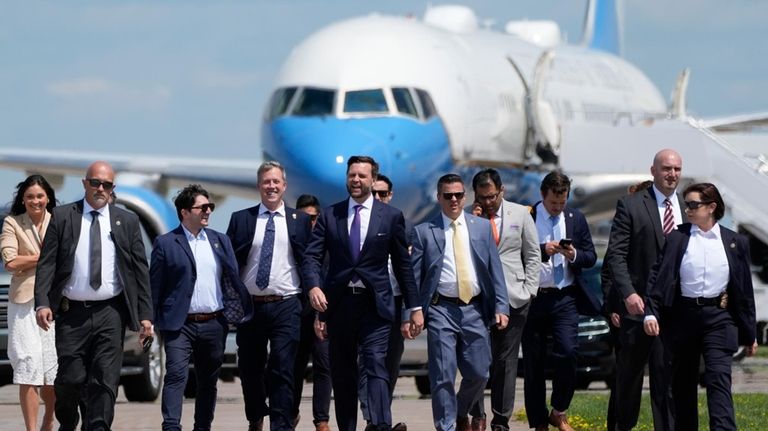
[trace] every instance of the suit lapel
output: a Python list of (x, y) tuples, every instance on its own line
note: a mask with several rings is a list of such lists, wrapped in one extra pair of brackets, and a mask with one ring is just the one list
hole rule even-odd
[(80, 236), (82, 222), (83, 210), (83, 200), (79, 200), (72, 208), (72, 210), (69, 215), (70, 219), (72, 232), (71, 231), (72, 236), (71, 238), (73, 243), (72, 250), (73, 254)]
[(444, 254), (445, 245), (446, 241), (443, 222), (442, 213), (440, 213), (432, 223), (430, 227), (432, 232), (435, 244), (436, 244), (441, 255)]
[(681, 214), (682, 222), (684, 223), (688, 223), (689, 221), (686, 213), (685, 212), (685, 206), (683, 198), (680, 194), (677, 194), (677, 199)]
[(651, 221), (655, 236), (658, 251), (662, 249), (664, 244), (665, 240), (662, 228), (662, 224), (658, 209), (658, 205), (653, 188), (652, 186), (645, 190), (643, 197), (643, 204), (648, 215)]
[(290, 241), (295, 236), (297, 219), (297, 210), (293, 209), (288, 209), (290, 208), (284, 206), (285, 211), (286, 215), (286, 223), (288, 236)]
[(564, 218), (565, 224), (565, 238), (569, 238), (573, 239), (573, 232), (574, 228), (573, 215), (572, 211), (566, 206), (562, 214)]
[(470, 215), (465, 214), (466, 227), (468, 233), (470, 249), (473, 261), (476, 262), (482, 262), (479, 252), (478, 254), (475, 245), (476, 244), (482, 243), (482, 234), (479, 229), (479, 227), (474, 218), (469, 216)]
[(379, 231), (379, 228), (382, 222), (383, 215), (381, 209), (377, 208), (377, 204), (384, 205), (380, 203), (374, 199), (372, 204), (370, 217), (367, 231), (365, 239), (363, 243), (363, 247), (361, 248), (360, 259), (373, 242), (373, 238), (376, 236)]
[[(226, 257), (224, 254), (223, 246), (221, 244), (219, 237), (212, 231), (205, 229), (205, 231), (208, 241), (220, 267), (223, 267), (223, 263), (226, 262)], [(190, 251), (191, 254), (191, 248)]]
[(349, 238), (349, 234), (347, 226), (347, 220), (348, 200), (340, 202), (334, 206), (334, 214), (336, 221), (337, 234), (341, 244), (346, 244), (345, 252), (350, 261), (352, 258), (350, 250)]
[(182, 226), (180, 225), (174, 232), (176, 236), (175, 240), (180, 246), (192, 263), (191, 267), (196, 271), (196, 263), (188, 241), (186, 235)]
[(721, 234), (722, 241), (724, 246), (725, 252), (729, 266), (729, 280), (738, 280), (736, 270), (736, 266), (739, 262), (735, 255), (737, 251), (736, 239), (729, 230), (727, 230), (721, 226), (720, 230)]
[[(41, 240), (28, 213), (25, 212), (19, 217), (20, 225), (25, 235), (28, 244), (34, 251), (38, 253), (40, 252)], [(45, 226), (45, 220), (42, 225)]]
[(252, 241), (254, 237), (257, 222), (257, 218), (260, 210), (260, 204), (253, 207), (249, 213), (247, 218), (246, 216), (246, 234), (247, 234), (246, 238), (248, 238)]

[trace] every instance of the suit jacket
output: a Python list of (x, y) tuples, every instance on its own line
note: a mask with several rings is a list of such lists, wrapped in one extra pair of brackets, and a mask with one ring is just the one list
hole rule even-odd
[[(260, 209), (260, 204), (252, 207), (238, 211), (232, 214), (227, 231), (227, 235), (231, 241), (239, 269), (244, 269), (247, 265), (248, 256), (252, 246), (256, 228), (257, 219)], [(297, 269), (300, 275), (306, 246), (311, 236), (312, 230), (311, 220), (309, 216), (301, 211), (285, 206), (286, 220), (288, 235)]]
[[(347, 221), (349, 200), (345, 199), (321, 211), (307, 248), (302, 269), (304, 284), (310, 288), (317, 286), (322, 287), (328, 302), (328, 310), (321, 316), (321, 320), (331, 316), (336, 310), (336, 306), (344, 293), (349, 289), (348, 285), (353, 275), (357, 275), (365, 286), (373, 291), (377, 311), (380, 317), (393, 322), (395, 315), (395, 308), (388, 268), (388, 257), (391, 257), (394, 273), (401, 290), (406, 310), (418, 305), (418, 294), (407, 246), (404, 217), (400, 210), (374, 199), (367, 234), (357, 262), (353, 261), (350, 251)], [(329, 257), (327, 274), (324, 281), (321, 285), (321, 269), (326, 251)]]
[[(752, 345), (756, 338), (756, 314), (753, 288), (750, 267), (749, 241), (746, 237), (720, 225), (721, 235), (729, 266), (729, 280), (726, 290), (728, 294), (728, 309), (738, 329), (738, 345)], [(667, 236), (665, 247), (650, 276), (645, 299), (646, 315), (655, 315), (662, 326), (672, 309), (677, 299), (682, 297), (680, 285), (680, 267), (690, 239), (691, 223), (686, 223), (681, 225)]]
[(539, 285), (539, 281), (541, 254), (536, 227), (528, 208), (518, 204), (503, 200), (500, 210), (503, 224), (500, 234), (500, 241), (498, 245), (498, 250), (504, 272), (504, 276), (510, 303), (514, 308), (520, 308), (529, 302), (531, 297), (536, 295)]
[[(471, 255), (481, 292), (481, 306), (484, 323), (489, 326), (495, 322), (495, 313), (509, 314), (509, 300), (504, 279), (504, 273), (488, 220), (465, 212), (464, 214), (469, 234)], [(443, 266), (444, 253), (446, 241), (442, 213), (439, 213), (436, 217), (415, 227), (412, 254), (414, 273), (419, 286), (420, 302), (425, 314), (425, 318), (429, 318), (429, 306), (436, 294)]]
[[(650, 272), (663, 248), (665, 240), (653, 186), (649, 188), (623, 197), (618, 202), (610, 233), (609, 242), (604, 261), (611, 277), (611, 289), (616, 292), (615, 311), (624, 316), (628, 315), (623, 299), (634, 293), (645, 296)], [(681, 208), (684, 207), (677, 196)]]
[[(10, 215), (5, 218), (0, 239), (0, 246), (3, 262), (7, 264), (18, 256), (30, 256), (41, 253), (42, 236), (38, 234), (29, 215), (26, 212), (15, 216)], [(9, 292), (9, 300), (14, 303), (22, 304), (34, 299), (35, 270), (32, 268), (20, 274), (18, 272), (12, 275)], [(41, 235), (44, 235), (50, 220), (50, 214), (46, 211), (43, 218)]]
[[(572, 246), (577, 250), (575, 261), (571, 262), (567, 259), (563, 259), (574, 275), (575, 283), (577, 287), (576, 296), (577, 309), (580, 314), (593, 316), (600, 314), (601, 306), (601, 292), (594, 292), (589, 289), (586, 282), (581, 277), (582, 270), (593, 267), (596, 262), (596, 254), (590, 231), (584, 215), (577, 209), (569, 207), (565, 207), (562, 213), (565, 221), (565, 237), (573, 240)], [(548, 262), (550, 258), (544, 251), (542, 243), (541, 257), (543, 262)], [(531, 214), (536, 221), (538, 203), (531, 208)]]
[[(161, 330), (177, 331), (184, 325), (188, 313), (197, 275), (194, 257), (183, 228), (180, 226), (172, 231), (156, 238), (154, 244), (151, 257), (150, 278), (153, 304), (155, 311), (155, 327)], [(232, 246), (227, 236), (212, 229), (205, 228), (205, 232), (221, 271), (220, 283), (224, 306), (224, 313), (229, 323), (238, 324), (251, 319), (253, 306), (247, 290), (241, 281)]]
[[(35, 307), (50, 307), (55, 315), (61, 302), (63, 289), (73, 270), (75, 253), (80, 234), (83, 211), (83, 199), (76, 202), (54, 208), (49, 225), (44, 238), (36, 273), (35, 286)], [(110, 235), (114, 243), (117, 274), (123, 288), (122, 292), (129, 314), (128, 327), (134, 331), (139, 330), (139, 320), (152, 320), (153, 316), (146, 255), (138, 218), (135, 214), (110, 204)]]

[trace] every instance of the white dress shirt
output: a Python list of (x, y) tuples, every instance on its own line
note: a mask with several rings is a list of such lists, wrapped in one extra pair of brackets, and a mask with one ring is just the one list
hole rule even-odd
[[(443, 263), (439, 282), (437, 290), (440, 295), (455, 298), (459, 297), (458, 288), (458, 278), (454, 254), (454, 244), (453, 239), (454, 233), (453, 220), (449, 218), (443, 212), (442, 217), (444, 226), (445, 244)], [(460, 251), (466, 255), (466, 260), (471, 265), (470, 272), (471, 290), (473, 298), (481, 292), (474, 265), (474, 261), (471, 254), (470, 239), (465, 217), (463, 211), (456, 220), (458, 227), (458, 234), (463, 237), (463, 250)]]
[(248, 255), (246, 267), (242, 274), (241, 278), (251, 295), (259, 296), (272, 295), (288, 296), (298, 294), (300, 290), (300, 278), (289, 237), (286, 219), (287, 215), (284, 204), (282, 202), (276, 210), (273, 219), (275, 227), (275, 234), (272, 258), (268, 285), (263, 290), (256, 286), (256, 278), (259, 266), (262, 247), (270, 210), (264, 204), (260, 205), (252, 245)]
[[(361, 204), (359, 204), (350, 197), (348, 200), (348, 207), (347, 228), (349, 233), (354, 219), (355, 211), (355, 206), (362, 205), (359, 212), (360, 226), (360, 249), (361, 251), (367, 235), (374, 198), (372, 194)], [(350, 286), (365, 287), (361, 279), (354, 283), (350, 282)]]
[(665, 199), (669, 199), (671, 203), (672, 211), (674, 219), (674, 229), (677, 229), (677, 225), (682, 224), (683, 222), (682, 213), (677, 196), (676, 191), (669, 196), (665, 196), (662, 192), (658, 190), (655, 184), (652, 186), (655, 196), (657, 205), (657, 209), (659, 213), (661, 222), (663, 228), (664, 215), (666, 208)]
[(220, 284), (221, 276), (222, 272), (207, 236), (205, 229), (201, 229), (196, 237), (187, 228), (182, 225), (183, 230), (194, 258), (196, 270), (196, 277), (192, 296), (190, 302), (189, 313), (212, 313), (223, 309), (223, 297)]
[(83, 210), (80, 233), (77, 242), (72, 272), (63, 289), (63, 296), (75, 301), (89, 301), (106, 300), (114, 297), (121, 293), (122, 288), (117, 271), (115, 255), (115, 247), (111, 233), (111, 226), (109, 206), (105, 206), (98, 210), (99, 216), (99, 224), (101, 235), (101, 265), (102, 283), (100, 289), (94, 289), (89, 285), (90, 271), (90, 228), (93, 218), (91, 214), (94, 208), (89, 205), (87, 201), (83, 200)]
[[(551, 241), (558, 241), (566, 236), (565, 215), (563, 211), (558, 217), (558, 224), (562, 237), (553, 239), (551, 215), (541, 202), (536, 208), (537, 215), (535, 223), (540, 244), (544, 244)], [(560, 286), (555, 286), (554, 275), (554, 267), (553, 263), (556, 255), (552, 255), (547, 262), (541, 262), (540, 267), (540, 287), (548, 288), (555, 287), (566, 287), (574, 284), (574, 276), (572, 271), (566, 261), (565, 256), (560, 255), (563, 257), (563, 280)], [(574, 253), (574, 259), (569, 262), (575, 261), (576, 255)]]
[(682, 258), (680, 269), (681, 296), (690, 298), (703, 297), (710, 298), (717, 297), (726, 290), (729, 279), (729, 266), (720, 230), (720, 226), (716, 223), (713, 228), (706, 232), (702, 231), (698, 226), (692, 224), (690, 239), (686, 250)]

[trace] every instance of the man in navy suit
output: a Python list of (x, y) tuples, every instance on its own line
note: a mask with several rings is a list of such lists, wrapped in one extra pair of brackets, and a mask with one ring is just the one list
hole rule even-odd
[(216, 206), (209, 201), (208, 192), (199, 185), (189, 185), (180, 191), (174, 200), (180, 226), (170, 232), (156, 238), (151, 255), (150, 278), (155, 316), (155, 326), (161, 334), (166, 354), (166, 372), (162, 396), (163, 430), (181, 430), (182, 405), (190, 360), (194, 359), (198, 390), (195, 405), (194, 430), (210, 430), (214, 415), (217, 391), (217, 382), (223, 359), (228, 323), (240, 323), (252, 312), (246, 291), (239, 279), (232, 246), (226, 236), (207, 227), (210, 215)]
[[(425, 311), (428, 333), (428, 362), (431, 387), (433, 419), (436, 429), (442, 431), (470, 431), (468, 412), (473, 403), (480, 397), (488, 379), (491, 355), (489, 326), (495, 325), (501, 331), (507, 326), (509, 313), (509, 301), (502, 266), (489, 221), (464, 212), (465, 192), (462, 178), (455, 174), (447, 174), (438, 179), (437, 198), (442, 210), (436, 218), (415, 227), (412, 257), (415, 275), (420, 287), (420, 303)], [(462, 372), (462, 380), (458, 395), (454, 390), (457, 369)]]
[[(553, 171), (544, 178), (540, 188), (543, 199), (532, 208), (541, 249), (542, 263), (540, 269), (540, 281), (538, 293), (532, 302), (522, 339), (525, 377), (525, 406), (530, 426), (538, 430), (548, 430), (548, 423), (563, 431), (572, 430), (567, 420), (566, 413), (575, 391), (576, 375), (576, 356), (579, 314), (597, 315), (601, 307), (597, 292), (591, 292), (579, 279), (582, 270), (593, 266), (597, 259), (590, 232), (584, 216), (580, 211), (566, 206), (570, 188), (570, 178), (557, 171)], [(547, 340), (548, 336), (552, 336), (554, 363), (553, 389), (551, 399), (551, 412), (547, 407), (544, 368)]]
[[(335, 397), (336, 417), (340, 431), (356, 430), (357, 419), (358, 353), (363, 361), (362, 367), (368, 378), (368, 403), (371, 421), (366, 430), (389, 431), (391, 426), (389, 375), (385, 363), (391, 323), (395, 318), (395, 304), (389, 277), (388, 262), (390, 255), (394, 273), (402, 292), (409, 319), (403, 324), (404, 336), (412, 338), (420, 333), (423, 326), (423, 317), (417, 294), (406, 238), (404, 218), (402, 212), (373, 198), (371, 191), (378, 172), (378, 165), (373, 158), (366, 156), (351, 156), (347, 163), (347, 187), (349, 198), (323, 210), (314, 229), (302, 269), (304, 281), (309, 288), (310, 304), (321, 313), (317, 328), (320, 334), (329, 336), (332, 380)], [(321, 285), (321, 269), (326, 252), (329, 257), (329, 267), (324, 281)]]
[(264, 416), (269, 416), (271, 430), (294, 430), (294, 363), (299, 348), (303, 291), (299, 271), (305, 248), (312, 229), (310, 217), (305, 213), (286, 206), (282, 198), (287, 186), (285, 168), (276, 161), (267, 161), (258, 168), (257, 175), (261, 201), (259, 205), (236, 212), (232, 215), (227, 232), (233, 243), (241, 278), (247, 289), (254, 307), (254, 318), (238, 327), (237, 337), (239, 369), (249, 430), (262, 431)]

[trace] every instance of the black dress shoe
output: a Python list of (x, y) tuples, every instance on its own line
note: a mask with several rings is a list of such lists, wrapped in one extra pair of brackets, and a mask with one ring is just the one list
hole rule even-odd
[(263, 418), (259, 420), (254, 422), (249, 422), (249, 424), (248, 431), (263, 431)]
[(393, 426), (391, 430), (394, 431), (407, 431), (408, 428), (407, 427), (406, 423), (402, 422), (400, 422)]

